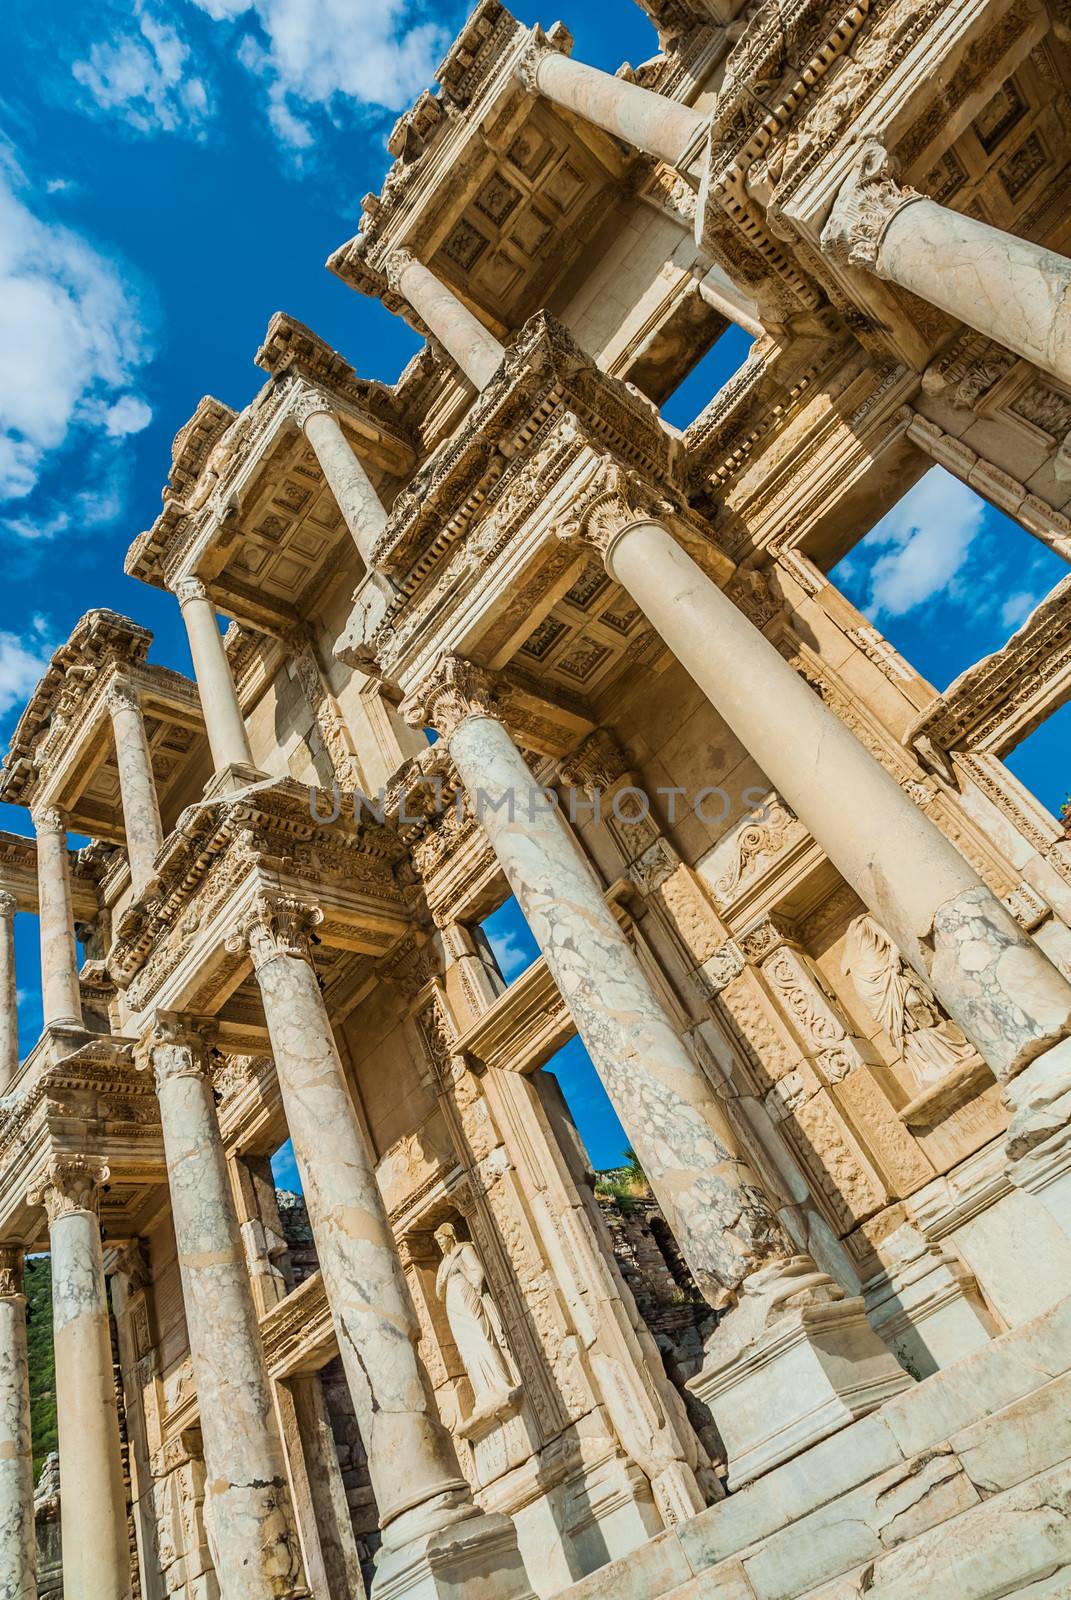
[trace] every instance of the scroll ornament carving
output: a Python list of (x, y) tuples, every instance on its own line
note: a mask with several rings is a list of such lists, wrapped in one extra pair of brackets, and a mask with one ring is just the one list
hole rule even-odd
[(403, 719), (412, 727), (434, 727), (443, 739), (449, 740), (463, 721), (471, 717), (500, 717), (500, 702), (493, 674), (460, 657), (442, 656), (417, 691), (401, 707)]
[(613, 542), (627, 527), (646, 521), (658, 521), (675, 513), (679, 507), (636, 473), (630, 472), (611, 460), (606, 460), (566, 516), (558, 522), (555, 531), (562, 540), (577, 539), (594, 547), (605, 558)]
[(24, 1254), (21, 1248), (12, 1246), (0, 1246), (0, 1299), (13, 1297), (23, 1293), (23, 1272)]
[(248, 948), (256, 971), (278, 956), (291, 956), (311, 962), (314, 928), (323, 921), (324, 914), (321, 908), (306, 902), (293, 895), (260, 893), (225, 942), (225, 947), (230, 954)]
[(18, 910), (18, 902), (15, 895), (5, 890), (0, 890), (0, 921), (12, 921)]
[(875, 273), (881, 243), (886, 229), (894, 216), (907, 205), (927, 197), (912, 189), (902, 187), (896, 180), (892, 160), (884, 148), (874, 139), (864, 142), (857, 162), (842, 183), (821, 237), (822, 249), (835, 260), (849, 266), (861, 266)]
[(743, 971), (746, 964), (743, 951), (735, 940), (730, 939), (720, 946), (704, 964), (700, 970), (704, 986), (713, 994), (718, 994), (730, 984)]
[(44, 1206), (51, 1229), (65, 1216), (80, 1212), (87, 1212), (97, 1215), (100, 1189), (110, 1176), (110, 1171), (103, 1159), (91, 1157), (76, 1157), (50, 1163), (45, 1180), (28, 1193), (27, 1202), (32, 1206)]

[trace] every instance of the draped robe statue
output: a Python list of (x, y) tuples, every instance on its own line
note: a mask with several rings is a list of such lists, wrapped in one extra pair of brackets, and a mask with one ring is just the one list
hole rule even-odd
[(443, 1302), (452, 1336), (471, 1384), (476, 1416), (492, 1413), (512, 1397), (521, 1380), (508, 1348), (500, 1314), (487, 1288), (484, 1269), (474, 1245), (469, 1240), (459, 1240), (452, 1224), (443, 1224), (434, 1235), (443, 1257), (436, 1276), (436, 1295)]
[(868, 913), (855, 918), (848, 929), (844, 967), (868, 1013), (886, 1030), (923, 1094), (944, 1082), (970, 1080), (987, 1072), (982, 1058), (954, 1023), (945, 1017), (930, 989), (906, 962), (886, 932)]

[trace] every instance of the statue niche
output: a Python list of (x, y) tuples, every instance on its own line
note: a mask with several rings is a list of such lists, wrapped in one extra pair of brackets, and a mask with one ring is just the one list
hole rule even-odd
[(922, 1125), (936, 1121), (992, 1077), (986, 1063), (958, 1028), (940, 1008), (931, 990), (906, 962), (886, 931), (867, 913), (854, 918), (848, 929), (843, 971), (850, 978), (865, 1009), (885, 1029), (911, 1075), (916, 1092), (897, 1114), (904, 1123)]
[(436, 1277), (436, 1294), (444, 1307), (450, 1331), (472, 1389), (473, 1410), (458, 1430), (462, 1438), (483, 1430), (491, 1422), (514, 1414), (521, 1395), (521, 1379), (508, 1347), (500, 1313), (487, 1287), (486, 1274), (474, 1244), (469, 1239), (459, 1239), (454, 1224), (444, 1223), (433, 1234), (442, 1255)]

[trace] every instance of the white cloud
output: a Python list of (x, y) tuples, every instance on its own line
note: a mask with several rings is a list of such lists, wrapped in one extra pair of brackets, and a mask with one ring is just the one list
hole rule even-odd
[(1040, 596), (1031, 591), (1016, 591), (1005, 600), (1000, 613), (1000, 621), (1005, 627), (1016, 629), (1024, 622), (1039, 602)]
[(101, 112), (113, 113), (139, 132), (187, 132), (200, 135), (211, 113), (210, 95), (203, 79), (191, 71), (191, 48), (174, 27), (160, 21), (140, 3), (135, 8), (137, 30), (90, 46), (88, 58), (74, 62), (71, 69), (75, 80), (84, 87)]
[(314, 133), (299, 112), (317, 105), (329, 109), (337, 98), (399, 111), (427, 86), (449, 42), (449, 34), (435, 22), (407, 26), (408, 0), (192, 0), (211, 19), (258, 23), (266, 43), (246, 32), (238, 48), (238, 58), (250, 70), (268, 82), (269, 117), (277, 137), (292, 148), (303, 149), (313, 143)]
[(502, 976), (507, 983), (526, 969), (531, 963), (532, 957), (519, 938), (515, 930), (507, 928), (503, 933), (487, 930), (488, 940)]
[[(114, 265), (76, 232), (37, 217), (25, 198), (26, 181), (9, 157), (0, 167), (0, 341), (5, 357), (0, 369), (0, 499), (24, 499), (35, 490), (47, 457), (75, 435), (126, 434), (145, 426), (151, 413), (144, 401), (128, 391), (149, 350), (135, 294)], [(36, 519), (35, 536), (47, 531), (55, 515)]]
[(13, 632), (0, 631), (0, 716), (5, 716), (15, 707), (20, 707), (33, 691), (48, 665), (51, 649), (47, 636), (47, 625), (43, 618), (38, 617), (33, 620), (29, 633), (21, 636)]
[(885, 547), (871, 568), (868, 614), (875, 618), (903, 616), (952, 588), (968, 557), (971, 546), (982, 528), (987, 508), (973, 491), (937, 466), (929, 471), (868, 535), (869, 547)]

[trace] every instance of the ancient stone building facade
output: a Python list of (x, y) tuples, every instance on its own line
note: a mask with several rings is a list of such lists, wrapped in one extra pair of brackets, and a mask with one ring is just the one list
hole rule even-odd
[[(188, 629), (196, 681), (154, 664), (147, 631), (110, 611), (89, 611), (55, 658), (17, 725), (0, 792), (30, 812), (35, 837), (0, 840), (0, 1597), (35, 1594), (21, 1256), (52, 1251), (66, 1600), (182, 1600), (436, 1596), (778, 1597), (1067, 1595), (1071, 1562), (1071, 841), (1000, 759), (1070, 693), (1070, 576), (1000, 649), (938, 696), (825, 575), (935, 461), (1071, 560), (1071, 15), (1065, 0), (648, 0), (662, 53), (614, 78), (572, 59), (566, 27), (528, 31), (496, 0), (480, 0), (428, 91), (396, 125), (385, 184), (329, 267), (427, 338), (394, 385), (370, 381), (307, 328), (278, 313), (255, 356), (266, 382), (244, 411), (207, 397), (177, 436), (159, 518), (129, 548), (128, 572), (173, 594)], [(689, 1371), (651, 1334), (616, 1258), (574, 1125), (545, 1063), (576, 1033), (587, 1046), (708, 1315)], [(681, 433), (658, 407), (730, 322), (755, 335), (748, 361)], [(40, 915), (44, 1033), (18, 1062), (10, 933), (16, 908)], [(479, 924), (512, 893), (543, 953), (511, 986), (496, 971)], [(300, 1169), (309, 1228), (281, 1214), (268, 1163), (288, 1138)]]

